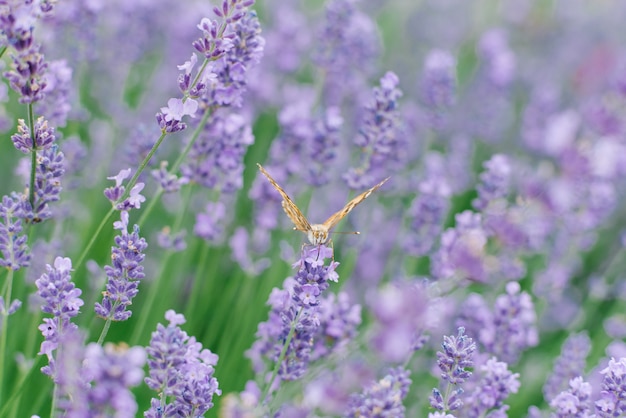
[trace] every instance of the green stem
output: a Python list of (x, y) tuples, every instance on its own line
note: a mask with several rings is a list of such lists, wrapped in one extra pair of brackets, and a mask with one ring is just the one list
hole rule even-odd
[(3, 384), (6, 377), (5, 375), (6, 371), (5, 369), (6, 359), (6, 350), (8, 330), (8, 309), (11, 303), (12, 285), (14, 274), (13, 270), (9, 270), (7, 277), (7, 281), (5, 285), (5, 291), (3, 296), (4, 300), (4, 307), (0, 313), (0, 406), (2, 403), (2, 398), (4, 386)]
[(30, 188), (29, 186), (29, 201), (32, 209), (35, 210), (35, 187), (37, 156), (37, 145), (35, 141), (35, 134), (34, 130), (35, 124), (33, 106), (31, 102), (27, 108), (28, 120), (31, 142), (32, 142), (31, 159)]
[[(102, 345), (110, 328), (112, 322), (111, 318), (107, 318), (102, 331), (97, 341), (97, 345)], [(114, 309), (113, 307), (112, 312)]]

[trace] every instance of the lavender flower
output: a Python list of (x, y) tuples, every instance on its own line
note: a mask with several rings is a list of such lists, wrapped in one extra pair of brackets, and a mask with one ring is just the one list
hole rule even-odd
[(34, 198), (32, 213), (26, 219), (35, 223), (52, 217), (52, 213), (48, 204), (59, 200), (60, 193), (62, 189), (60, 181), (65, 172), (64, 155), (55, 144), (49, 148), (37, 153), (37, 163), (35, 171)]
[(22, 235), (22, 221), (30, 211), (24, 210), (28, 205), (24, 198), (14, 194), (11, 197), (7, 196), (3, 196), (0, 206), (0, 252), (2, 256), (0, 259), (0, 266), (13, 270), (18, 270), (30, 264), (30, 258), (29, 249), (27, 244), (28, 238), (27, 234)]
[(311, 361), (323, 358), (331, 353), (343, 348), (357, 336), (357, 328), (361, 321), (361, 306), (351, 303), (349, 295), (343, 291), (337, 294), (331, 293), (326, 296), (321, 298), (320, 302), (318, 315), (320, 324), (315, 337), (311, 354)]
[(213, 405), (212, 399), (214, 395), (221, 395), (217, 380), (213, 375), (218, 356), (203, 347), (194, 337), (190, 337), (178, 326), (186, 321), (182, 314), (177, 314), (172, 310), (168, 310), (165, 315), (170, 324), (166, 327), (158, 323), (156, 331), (152, 333), (150, 345), (146, 349), (148, 354), (149, 376), (145, 378), (146, 385), (161, 394), (160, 399), (152, 399), (150, 410), (145, 413), (145, 417), (177, 416), (192, 417), (202, 417)]
[(533, 303), (529, 294), (521, 291), (519, 283), (511, 282), (506, 285), (506, 294), (497, 297), (494, 308), (494, 334), (483, 333), (480, 340), (487, 348), (489, 352), (508, 362), (512, 363), (516, 361), (523, 350), (529, 347), (535, 346), (538, 342), (538, 338), (536, 326), (536, 316)]
[(592, 388), (590, 384), (584, 381), (582, 377), (578, 376), (570, 380), (568, 390), (559, 393), (551, 399), (550, 405), (554, 412), (554, 417), (559, 418), (576, 417), (584, 418), (596, 416), (591, 413), (592, 409), (591, 397), (592, 393)]
[(325, 13), (324, 20), (315, 37), (318, 41), (313, 52), (313, 61), (325, 72), (325, 79), (323, 95), (325, 104), (329, 106), (339, 106), (343, 100), (351, 94), (356, 94), (365, 84), (364, 80), (369, 76), (375, 59), (379, 52), (379, 39), (375, 25), (371, 18), (357, 9), (357, 0), (328, 0), (325, 5)]
[(44, 318), (44, 323), (38, 327), (46, 339), (42, 342), (39, 354), (46, 354), (50, 363), (42, 368), (43, 373), (55, 378), (55, 369), (53, 353), (59, 346), (60, 339), (66, 331), (77, 329), (76, 325), (70, 322), (72, 318), (78, 315), (79, 309), (84, 303), (79, 297), (82, 291), (74, 286), (71, 280), (70, 273), (72, 266), (71, 259), (58, 257), (54, 260), (54, 267), (46, 264), (46, 272), (36, 281), (38, 295), (45, 301), (41, 308), (43, 312), (53, 315), (53, 318)]
[(243, 184), (243, 158), (248, 148), (254, 141), (251, 127), (242, 116), (235, 114), (223, 114), (219, 113), (212, 116), (192, 148), (187, 158), (187, 163), (180, 168), (185, 181), (196, 183), (208, 188), (215, 189), (232, 194), (241, 188)]
[(179, 178), (174, 174), (170, 173), (167, 169), (168, 163), (167, 161), (162, 161), (160, 165), (158, 170), (152, 170), (151, 173), (154, 178), (165, 193), (170, 193), (177, 192), (181, 186), (188, 183), (188, 178), (184, 177)]
[(481, 183), (477, 186), (478, 198), (473, 201), (473, 206), (478, 210), (483, 210), (487, 208), (490, 202), (506, 197), (509, 190), (510, 177), (512, 169), (507, 157), (501, 154), (496, 154), (484, 163), (485, 172), (480, 175)]
[(374, 416), (383, 418), (404, 417), (405, 412), (405, 408), (402, 402), (408, 393), (411, 382), (409, 377), (410, 372), (401, 367), (390, 370), (388, 374), (381, 380), (372, 384), (365, 388), (363, 392), (355, 395), (351, 398), (348, 412), (343, 416), (348, 417), (365, 417)]
[(430, 397), (430, 405), (435, 409), (442, 412), (447, 412), (457, 410), (463, 406), (463, 402), (460, 396), (464, 392), (459, 386), (466, 381), (473, 373), (466, 369), (474, 367), (473, 355), (476, 349), (476, 345), (472, 339), (463, 333), (465, 332), (464, 327), (459, 327), (457, 336), (444, 336), (444, 341), (442, 345), (443, 351), (437, 351), (437, 363), (441, 371), (440, 377), (450, 388), (458, 387), (450, 392), (450, 389), (446, 390), (445, 398), (438, 389), (434, 388)]
[(367, 296), (367, 302), (375, 320), (370, 343), (377, 354), (386, 362), (399, 363), (406, 361), (414, 351), (419, 349), (423, 344), (427, 324), (429, 300), (425, 286), (420, 284), (399, 281), (385, 286), (379, 290), (370, 292)]
[(173, 133), (186, 129), (186, 124), (182, 122), (182, 118), (187, 115), (193, 117), (198, 108), (198, 102), (193, 99), (184, 100), (175, 98), (169, 98), (167, 107), (162, 107), (160, 112), (156, 114), (156, 119), (160, 128), (163, 133)]
[(65, 126), (67, 121), (68, 114), (71, 109), (69, 94), (71, 89), (72, 71), (65, 60), (58, 60), (49, 62), (46, 74), (46, 85), (44, 89), (45, 100), (38, 102), (38, 106), (35, 109), (38, 114), (44, 114), (56, 126)]
[(114, 205), (115, 209), (122, 212), (130, 210), (132, 208), (139, 209), (141, 205), (145, 200), (144, 196), (140, 194), (146, 184), (140, 182), (135, 184), (131, 190), (127, 198), (120, 202), (120, 199), (124, 196), (126, 189), (122, 184), (125, 179), (129, 177), (131, 173), (131, 169), (122, 169), (116, 176), (106, 177), (110, 180), (115, 180), (115, 186), (104, 189), (104, 194), (107, 198)]
[(456, 226), (445, 231), (441, 237), (441, 244), (439, 250), (433, 255), (431, 268), (433, 276), (438, 279), (444, 279), (456, 277), (466, 278), (475, 281), (485, 282), (488, 277), (485, 249), (487, 243), (488, 233), (483, 229), (481, 215), (469, 211), (465, 211), (455, 216)]
[(611, 358), (607, 367), (600, 372), (604, 376), (602, 384), (602, 389), (599, 400), (595, 401), (595, 407), (598, 417), (612, 417), (619, 416), (626, 413), (626, 388), (625, 384), (626, 368), (626, 358), (621, 358), (617, 360), (615, 358)]
[(108, 344), (103, 347), (97, 344), (93, 343), (87, 346), (85, 350), (84, 365), (82, 372), (86, 381), (91, 383), (86, 398), (89, 412), (95, 416), (109, 414), (122, 418), (126, 417), (130, 418), (134, 417), (138, 408), (130, 387), (137, 386), (142, 380), (144, 374), (143, 367), (146, 361), (146, 352), (143, 347), (116, 346), (112, 344)]
[(585, 367), (585, 360), (591, 348), (591, 342), (586, 332), (570, 335), (563, 344), (560, 356), (555, 360), (553, 371), (546, 381), (543, 390), (545, 399), (550, 402), (561, 392), (567, 389), (567, 385), (571, 385), (571, 380), (583, 374)]
[[(48, 121), (41, 117), (39, 117), (35, 124), (32, 135), (29, 127), (23, 119), (18, 119), (17, 133), (11, 136), (11, 138), (16, 148), (24, 154), (29, 154), (34, 151), (49, 149), (53, 144), (56, 139), (55, 134), (55, 129), (48, 126)], [(33, 142), (32, 137), (34, 137), (34, 145)]]
[(449, 124), (448, 117), (449, 108), (455, 103), (456, 77), (456, 60), (449, 52), (441, 50), (432, 50), (427, 55), (424, 62), (424, 67), (420, 83), (420, 90), (422, 102), (426, 108), (427, 116), (427, 121), (430, 127), (440, 130), (444, 128)]
[(382, 168), (386, 161), (394, 158), (397, 151), (396, 147), (398, 142), (397, 136), (400, 123), (397, 103), (402, 93), (397, 87), (399, 80), (393, 72), (387, 72), (380, 80), (380, 87), (373, 88), (374, 98), (365, 107), (365, 112), (360, 124), (359, 133), (355, 140), (355, 144), (362, 150), (357, 167), (351, 169), (343, 176), (349, 187), (356, 189), (372, 184), (375, 178), (380, 177), (376, 171)]
[(475, 390), (467, 395), (466, 399), (465, 412), (462, 416), (466, 416), (476, 418), (486, 416), (488, 412), (490, 416), (504, 416), (508, 406), (503, 404), (504, 400), (512, 393), (517, 393), (520, 386), (518, 373), (512, 373), (509, 371), (506, 363), (497, 361), (497, 359), (492, 357), (484, 364), (478, 368), (478, 374), (482, 376), (476, 383)]
[[(214, 13), (223, 20), (223, 24), (205, 17), (197, 27), (203, 31), (203, 37), (193, 43), (194, 48), (212, 62), (210, 69), (211, 76), (203, 75), (201, 85), (190, 93), (200, 96), (209, 107), (241, 106), (241, 96), (247, 85), (246, 74), (261, 58), (265, 41), (260, 35), (261, 30), (256, 13), (246, 10), (253, 4), (255, 0), (237, 0), (233, 1), (223, 0), (221, 8), (214, 8)], [(189, 70), (178, 84), (185, 90), (194, 87), (185, 81), (189, 74)]]
[(11, 56), (12, 59), (11, 70), (3, 72), (3, 76), (7, 78), (12, 89), (20, 95), (20, 103), (27, 104), (41, 101), (45, 96), (45, 91), (47, 83), (45, 77), (48, 64), (44, 62), (44, 57), (40, 51), (40, 45), (33, 43), (26, 49), (18, 51), (16, 55)]
[(468, 328), (473, 334), (478, 336), (478, 340), (485, 348), (487, 352), (512, 363), (516, 361), (523, 350), (537, 344), (538, 340), (536, 325), (536, 316), (530, 294), (521, 291), (519, 283), (511, 282), (506, 285), (506, 294), (498, 296), (492, 313), (488, 308), (483, 298), (478, 295), (471, 295), (462, 306), (462, 312), (459, 319), (459, 324)]
[(197, 214), (196, 217), (196, 222), (194, 226), (194, 233), (198, 236), (208, 241), (216, 242), (223, 236), (224, 219), (226, 212), (226, 207), (223, 203), (218, 201), (219, 202), (208, 202), (205, 208), (205, 211)]
[(102, 302), (95, 304), (95, 313), (104, 319), (118, 321), (127, 320), (133, 313), (126, 310), (138, 292), (138, 283), (144, 276), (142, 263), (145, 257), (144, 251), (147, 246), (145, 239), (139, 236), (139, 225), (134, 225), (132, 234), (127, 232), (129, 213), (122, 210), (120, 221), (114, 223), (114, 228), (120, 230), (121, 234), (115, 237), (116, 247), (112, 247), (112, 265), (104, 266), (108, 279)]
[(9, 304), (8, 309), (5, 304), (4, 299), (1, 295), (0, 297), (0, 315), (5, 316), (9, 316), (16, 312), (21, 306), (22, 304), (21, 300), (15, 299)]
[[(321, 296), (329, 285), (328, 281), (338, 281), (338, 276), (335, 270), (339, 263), (333, 261), (326, 267), (325, 260), (332, 257), (332, 249), (323, 245), (304, 249), (300, 259), (294, 266), (299, 268), (295, 277), (285, 280), (284, 290), (274, 289), (268, 302), (272, 307), (268, 321), (260, 324), (256, 333), (257, 339), (246, 354), (253, 362), (253, 366), (257, 374), (263, 376), (272, 363), (276, 363), (279, 359), (288, 335), (292, 335), (284, 357), (279, 367), (278, 376), (283, 380), (295, 380), (301, 378), (306, 371), (311, 360), (311, 352), (321, 324), (319, 310)], [(264, 364), (264, 360), (270, 361), (268, 367)]]
[(451, 190), (448, 184), (444, 179), (438, 178), (429, 178), (419, 183), (418, 187), (420, 194), (413, 202), (409, 211), (410, 225), (411, 233), (407, 238), (404, 247), (410, 254), (418, 256), (427, 255), (433, 248), (443, 228), (443, 224), (448, 211)]

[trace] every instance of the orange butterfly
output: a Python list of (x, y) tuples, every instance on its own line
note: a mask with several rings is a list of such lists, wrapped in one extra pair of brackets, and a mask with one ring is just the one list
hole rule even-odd
[(311, 224), (287, 194), (260, 164), (257, 164), (261, 172), (281, 195), (283, 199), (282, 206), (288, 216), (295, 225), (294, 229), (303, 232), (307, 235), (309, 242), (314, 245), (319, 245), (324, 244), (328, 241), (330, 230), (353, 209), (364, 200), (373, 192), (382, 186), (391, 177), (388, 177), (376, 185), (349, 201), (342, 209), (331, 216), (321, 224)]

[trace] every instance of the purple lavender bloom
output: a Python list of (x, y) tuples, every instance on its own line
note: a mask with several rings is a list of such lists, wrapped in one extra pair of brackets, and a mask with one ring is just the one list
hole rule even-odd
[(43, 312), (53, 315), (53, 318), (45, 318), (43, 324), (39, 326), (45, 339), (42, 343), (39, 354), (46, 354), (50, 363), (42, 368), (43, 373), (54, 377), (54, 360), (53, 353), (58, 347), (63, 334), (69, 330), (77, 329), (76, 325), (70, 322), (72, 318), (78, 315), (80, 308), (84, 303), (80, 296), (82, 291), (74, 286), (71, 280), (70, 273), (72, 266), (71, 259), (58, 257), (54, 260), (54, 267), (46, 264), (46, 272), (36, 282), (39, 297), (45, 301), (41, 308)]
[(37, 2), (31, 1), (27, 2), (15, 1), (4, 2), (0, 11), (0, 32), (2, 35), (0, 38), (0, 45), (5, 46), (11, 46), (20, 51), (28, 48), (32, 45), (33, 41), (32, 35), (36, 20), (40, 18), (52, 10), (52, 4), (50, 0), (46, 0)]
[(492, 201), (499, 199), (505, 198), (509, 191), (510, 178), (512, 170), (511, 164), (506, 156), (501, 154), (496, 154), (483, 164), (485, 171), (480, 176), (481, 183), (477, 187), (478, 197), (472, 203), (475, 209), (480, 210), (486, 209)]
[(12, 69), (3, 73), (3, 77), (7, 78), (12, 89), (17, 92), (20, 96), (19, 102), (23, 104), (35, 103), (41, 101), (45, 96), (45, 91), (47, 83), (45, 76), (48, 64), (44, 62), (44, 56), (39, 51), (41, 45), (35, 44), (31, 44), (27, 49), (17, 52), (17, 55), (12, 55)]
[(184, 177), (179, 178), (175, 174), (171, 173), (167, 170), (168, 162), (166, 161), (162, 161), (158, 170), (152, 170), (151, 173), (154, 178), (165, 193), (170, 193), (177, 192), (181, 186), (188, 183), (188, 178)]
[(402, 402), (408, 393), (411, 382), (409, 377), (410, 372), (401, 367), (390, 370), (388, 374), (382, 379), (369, 385), (361, 393), (353, 395), (350, 401), (349, 409), (343, 417), (376, 417), (387, 418), (404, 417), (405, 412), (405, 408)]
[(150, 344), (145, 350), (148, 354), (149, 376), (144, 379), (148, 387), (160, 394), (160, 399), (152, 399), (151, 408), (145, 412), (145, 417), (180, 416), (188, 416), (201, 417), (213, 406), (212, 400), (214, 395), (221, 395), (217, 380), (213, 375), (219, 357), (203, 347), (194, 337), (190, 337), (178, 326), (186, 321), (182, 314), (177, 314), (172, 310), (168, 310), (165, 315), (170, 324), (166, 327), (158, 323), (156, 331), (152, 333)]
[(69, 96), (71, 87), (72, 77), (72, 70), (65, 60), (57, 60), (49, 63), (46, 75), (46, 85), (44, 89), (45, 99), (39, 102), (35, 109), (38, 114), (43, 114), (56, 126), (65, 126), (67, 121), (68, 114), (71, 109), (70, 100)]
[(34, 128), (34, 135), (35, 143), (33, 147), (30, 129), (23, 119), (18, 119), (18, 133), (11, 136), (11, 138), (16, 148), (23, 153), (28, 154), (36, 150), (41, 150), (50, 148), (56, 139), (55, 134), (55, 129), (48, 126), (48, 121), (41, 117), (39, 117), (36, 122)]
[(187, 163), (181, 167), (182, 176), (189, 182), (194, 182), (210, 189), (217, 189), (227, 193), (234, 193), (243, 186), (243, 158), (248, 148), (254, 141), (251, 127), (242, 116), (235, 114), (214, 114), (192, 147), (187, 158)]
[(34, 195), (33, 210), (26, 219), (31, 220), (35, 223), (52, 217), (52, 213), (49, 207), (48, 203), (58, 201), (60, 193), (62, 189), (60, 180), (65, 173), (64, 155), (55, 144), (52, 146), (37, 153), (37, 164), (35, 170), (35, 182), (34, 187), (35, 191)]
[(157, 239), (157, 243), (159, 247), (170, 250), (170, 251), (179, 252), (184, 250), (188, 247), (185, 241), (186, 231), (184, 230), (180, 231), (176, 234), (172, 235), (170, 227), (164, 227), (158, 234)]
[(488, 79), (496, 86), (508, 86), (512, 81), (514, 76), (516, 64), (516, 60), (515, 56), (509, 47), (506, 33), (501, 29), (493, 29), (484, 33), (479, 42), (478, 51), (482, 59), (486, 62)]
[(528, 293), (522, 292), (518, 282), (509, 282), (506, 286), (506, 294), (497, 297), (494, 308), (494, 323), (493, 334), (482, 333), (480, 340), (485, 346), (489, 352), (494, 354), (499, 358), (510, 363), (516, 362), (520, 354), (529, 347), (537, 345), (538, 341), (538, 332), (536, 326), (536, 316), (532, 299)]
[(19, 299), (15, 299), (9, 304), (8, 310), (5, 304), (4, 299), (1, 295), (0, 297), (0, 312), (7, 315), (8, 316), (13, 314), (14, 313), (21, 307), (22, 303)]
[(397, 281), (367, 295), (367, 302), (376, 321), (370, 343), (375, 351), (383, 360), (393, 363), (400, 363), (406, 361), (414, 351), (420, 348), (424, 341), (423, 333), (426, 329), (429, 300), (425, 286), (421, 284)]
[(104, 193), (108, 200), (110, 200), (114, 205), (122, 197), (125, 191), (125, 188), (122, 184), (125, 179), (129, 177), (131, 173), (131, 169), (130, 168), (126, 169), (122, 169), (116, 176), (107, 177), (108, 180), (115, 180), (115, 186), (105, 189)]
[(224, 229), (224, 219), (226, 215), (226, 207), (223, 202), (217, 201), (219, 202), (208, 202), (205, 208), (205, 211), (197, 214), (196, 217), (196, 222), (194, 226), (194, 234), (210, 242), (216, 242), (222, 237)]
[(592, 404), (591, 402), (592, 388), (588, 382), (584, 382), (583, 378), (579, 376), (570, 380), (568, 390), (559, 393), (550, 401), (550, 405), (554, 413), (553, 417), (560, 418), (565, 418), (569, 417), (582, 418), (595, 417), (592, 413)]
[[(259, 62), (262, 56), (265, 42), (260, 35), (261, 29), (256, 13), (247, 9), (255, 1), (230, 1), (224, 0), (221, 9), (215, 8), (214, 13), (224, 21), (221, 25), (216, 21), (204, 18), (197, 27), (203, 31), (204, 37), (193, 43), (194, 48), (213, 63), (209, 71), (215, 75), (203, 80), (207, 89), (198, 89), (192, 93), (199, 95), (203, 92), (202, 98), (209, 107), (241, 106), (241, 96), (246, 89), (248, 71)], [(187, 87), (188, 82), (178, 83), (183, 87)]]
[(357, 189), (374, 184), (374, 178), (381, 177), (376, 171), (381, 169), (388, 160), (394, 158), (397, 151), (398, 138), (397, 137), (400, 124), (397, 100), (403, 95), (397, 87), (399, 80), (393, 72), (387, 72), (380, 80), (380, 86), (373, 89), (374, 97), (365, 107), (365, 111), (360, 124), (359, 133), (356, 137), (355, 143), (361, 150), (360, 160), (357, 167), (351, 169), (343, 176), (350, 188)]
[(422, 102), (426, 108), (427, 116), (429, 125), (434, 129), (444, 129), (449, 123), (447, 113), (455, 102), (456, 86), (456, 60), (449, 52), (441, 50), (431, 50), (425, 58), (423, 73), (420, 82), (421, 98)]
[(497, 359), (492, 357), (484, 364), (479, 367), (477, 374), (482, 377), (476, 382), (474, 391), (467, 395), (465, 401), (464, 416), (475, 418), (486, 416), (505, 416), (509, 406), (503, 404), (504, 400), (512, 393), (517, 393), (520, 387), (519, 378), (519, 373), (512, 373), (509, 371), (506, 363), (497, 361)]
[(104, 319), (116, 321), (123, 321), (129, 319), (133, 312), (126, 310), (138, 292), (138, 283), (144, 276), (142, 263), (145, 257), (144, 251), (147, 246), (145, 239), (139, 236), (139, 225), (134, 225), (132, 233), (128, 233), (128, 212), (121, 211), (121, 220), (114, 223), (114, 228), (120, 230), (121, 234), (115, 237), (116, 246), (112, 248), (112, 265), (104, 266), (108, 279), (102, 302), (95, 304), (95, 313)]
[(525, 292), (520, 292), (520, 285), (516, 282), (509, 282), (506, 286), (506, 294), (498, 296), (492, 313), (481, 296), (474, 294), (469, 296), (462, 307), (459, 324), (468, 328), (472, 334), (478, 336), (478, 340), (485, 348), (487, 352), (512, 363), (516, 361), (521, 353), (529, 347), (535, 346), (538, 342), (538, 332), (536, 328), (536, 316), (533, 303), (529, 294)]
[(186, 101), (176, 98), (169, 98), (167, 107), (162, 107), (160, 112), (156, 114), (156, 119), (160, 128), (163, 133), (172, 133), (184, 130), (188, 126), (182, 122), (182, 118), (187, 115), (193, 117), (198, 108), (198, 102), (193, 99), (187, 99)]
[(310, 140), (310, 146), (309, 155), (311, 163), (308, 165), (309, 169), (306, 178), (307, 182), (314, 186), (320, 186), (328, 183), (330, 179), (329, 170), (331, 163), (336, 159), (336, 151), (340, 141), (340, 131), (343, 121), (339, 108), (335, 107), (330, 107), (321, 115), (316, 119), (312, 121), (312, 134)]
[[(30, 264), (30, 255), (27, 243), (28, 239), (27, 235), (22, 235), (22, 221), (30, 211), (30, 206), (23, 197), (13, 194), (11, 197), (4, 195), (0, 206), (0, 252), (2, 256), (0, 259), (0, 266), (13, 270), (18, 270)], [(28, 206), (28, 210), (24, 209)]]
[(613, 417), (620, 416), (626, 412), (626, 358), (621, 358), (618, 360), (611, 358), (607, 367), (600, 372), (604, 376), (602, 384), (602, 390), (600, 394), (600, 399), (595, 402), (595, 407), (598, 417)]
[(550, 403), (561, 392), (566, 390), (571, 380), (583, 374), (585, 367), (585, 360), (591, 349), (591, 342), (586, 332), (570, 335), (563, 344), (560, 356), (555, 360), (553, 371), (544, 384), (543, 391), (545, 399)]
[(324, 297), (320, 298), (318, 317), (320, 326), (317, 331), (317, 335), (314, 341), (311, 356), (311, 362), (324, 357), (337, 350), (341, 350), (348, 342), (353, 340), (357, 334), (357, 328), (361, 322), (361, 305), (351, 303), (350, 298), (346, 292), (341, 292), (338, 294), (331, 293)]
[(126, 188), (121, 184), (125, 179), (129, 177), (131, 173), (131, 169), (122, 169), (116, 176), (106, 177), (110, 180), (115, 180), (115, 186), (104, 189), (104, 194), (107, 198), (114, 205), (115, 209), (124, 212), (132, 208), (139, 209), (141, 204), (145, 201), (145, 197), (139, 193), (145, 188), (145, 184), (140, 182), (135, 184), (131, 190), (128, 197), (124, 201), (120, 202), (119, 201), (124, 195)]
[(411, 233), (407, 238), (404, 247), (410, 254), (418, 256), (427, 255), (433, 248), (440, 235), (443, 228), (443, 224), (449, 208), (449, 202), (451, 194), (451, 190), (445, 179), (439, 178), (429, 178), (419, 183), (418, 187), (420, 194), (413, 202), (409, 211)]
[[(473, 355), (476, 349), (476, 345), (473, 339), (464, 334), (465, 331), (463, 327), (459, 327), (457, 336), (444, 336), (444, 341), (442, 345), (443, 351), (437, 351), (437, 363), (441, 371), (440, 376), (442, 380), (446, 382), (446, 387), (450, 387), (446, 392), (445, 398), (438, 389), (434, 388), (430, 397), (430, 405), (435, 409), (442, 412), (447, 412), (457, 410), (463, 406), (463, 402), (460, 396), (464, 391), (459, 386), (466, 381), (473, 373), (466, 369), (474, 367)], [(452, 390), (448, 390), (455, 386), (458, 388)]]
[(325, 72), (325, 82), (323, 95), (326, 106), (338, 106), (343, 100), (351, 94), (357, 94), (365, 85), (365, 80), (373, 68), (374, 61), (378, 54), (380, 42), (375, 24), (370, 17), (359, 11), (356, 6), (357, 0), (331, 0), (326, 2), (324, 21), (314, 39), (318, 40), (313, 56), (313, 61)]
[[(284, 358), (279, 367), (278, 376), (283, 380), (295, 380), (301, 378), (308, 368), (315, 339), (319, 338), (320, 318), (320, 295), (329, 287), (328, 281), (338, 281), (338, 276), (335, 270), (339, 263), (331, 262), (327, 267), (324, 262), (332, 256), (332, 249), (322, 245), (303, 249), (300, 260), (293, 265), (300, 268), (295, 276), (284, 281), (284, 290), (274, 289), (269, 299), (271, 308), (268, 321), (260, 324), (256, 333), (257, 339), (246, 354), (252, 361), (256, 373), (262, 376), (279, 358), (287, 337), (294, 327), (296, 331), (291, 339)], [(263, 360), (268, 360), (270, 364), (266, 365)]]
[(130, 388), (141, 383), (144, 375), (143, 368), (146, 361), (146, 352), (143, 347), (138, 346), (129, 348), (124, 346), (116, 346), (112, 344), (108, 344), (103, 347), (92, 342), (85, 348), (84, 366), (82, 373), (84, 377), (90, 384), (86, 399), (91, 416), (103, 416), (109, 414), (122, 418), (131, 418), (135, 416), (137, 409), (137, 404)]
[(447, 230), (442, 234), (440, 248), (432, 257), (432, 275), (439, 280), (455, 277), (466, 278), (470, 280), (482, 282), (486, 281), (488, 277), (485, 249), (487, 242), (488, 234), (482, 226), (482, 215), (469, 211), (465, 211), (455, 216), (456, 226)]

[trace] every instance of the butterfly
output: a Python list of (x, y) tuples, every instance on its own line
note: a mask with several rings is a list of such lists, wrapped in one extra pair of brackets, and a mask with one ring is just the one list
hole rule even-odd
[(336, 226), (339, 222), (359, 204), (385, 183), (390, 177), (386, 178), (376, 185), (352, 199), (340, 210), (331, 216), (321, 224), (311, 224), (292, 200), (287, 194), (261, 165), (257, 164), (261, 172), (269, 181), (275, 189), (279, 192), (283, 199), (282, 206), (287, 215), (295, 225), (294, 229), (305, 233), (310, 243), (314, 245), (320, 245), (328, 242), (331, 229)]

